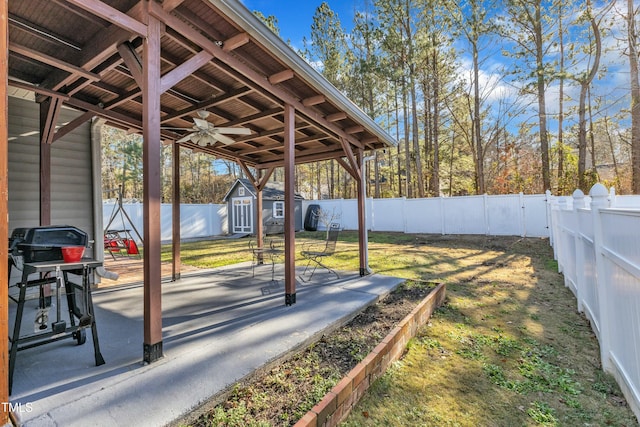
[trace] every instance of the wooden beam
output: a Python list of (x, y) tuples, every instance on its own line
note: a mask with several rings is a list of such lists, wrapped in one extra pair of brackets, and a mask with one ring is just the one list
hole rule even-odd
[(347, 114), (344, 112), (340, 112), (336, 113), (330, 114), (326, 116), (326, 120), (330, 122), (334, 122), (346, 119), (347, 118)]
[(342, 158), (337, 158), (335, 159), (355, 180), (359, 179), (357, 174), (346, 161)]
[(181, 221), (181, 209), (180, 174), (180, 145), (173, 143), (172, 151), (173, 155), (173, 177), (172, 175), (173, 186), (172, 191), (173, 195), (172, 200), (172, 280), (175, 281), (180, 279), (181, 275), (181, 229), (180, 225)]
[(278, 73), (272, 75), (268, 77), (269, 82), (273, 85), (278, 84), (291, 79), (295, 76), (293, 70), (285, 70)]
[[(282, 108), (274, 108), (272, 109), (266, 109), (252, 115), (246, 116), (220, 124), (220, 126), (224, 126), (226, 127), (246, 124), (262, 118), (272, 117), (282, 112)], [(252, 135), (248, 138), (254, 139), (256, 135)]]
[[(296, 164), (306, 163), (319, 161), (336, 159), (342, 155), (342, 150), (338, 149), (339, 150), (334, 150), (322, 152), (311, 154), (296, 154)], [(283, 160), (274, 156), (274, 159), (271, 161), (266, 160), (260, 162), (260, 164), (255, 166), (262, 169), (266, 168), (275, 167), (283, 167), (284, 165)]]
[(359, 133), (364, 131), (364, 127), (359, 125), (358, 125), (343, 129), (346, 133), (351, 135), (352, 134)]
[(365, 197), (364, 168), (364, 149), (357, 149), (357, 156), (358, 172), (360, 179), (356, 180), (357, 194), (358, 218), (359, 253), (360, 277), (369, 274), (368, 268), (367, 251), (368, 239), (367, 234)]
[(122, 43), (117, 46), (117, 49), (126, 66), (139, 87), (142, 87), (143, 83), (142, 68), (142, 60), (139, 56), (137, 52), (130, 42), (126, 41), (127, 42)]
[(164, 10), (169, 12), (180, 6), (185, 0), (163, 0), (162, 5), (162, 6)]
[(258, 184), (258, 188), (263, 189), (266, 185), (269, 179), (273, 173), (275, 169), (275, 168), (272, 167), (267, 169), (265, 174), (260, 180)]
[(99, 75), (88, 71), (82, 68), (66, 62), (59, 59), (20, 45), (14, 42), (10, 42), (9, 47), (9, 51), (19, 54), (37, 61), (65, 71), (72, 74), (94, 81), (101, 80)]
[(231, 37), (223, 42), (222, 48), (225, 52), (229, 52), (238, 48), (248, 43), (250, 39), (249, 35), (245, 32), (243, 32)]
[(49, 97), (56, 97), (65, 100), (69, 99), (68, 95), (55, 91), (44, 88), (30, 84), (10, 79), (9, 78), (7, 82), (8, 86), (25, 89), (33, 92), (39, 95), (43, 95)]
[(58, 140), (71, 132), (81, 125), (90, 120), (96, 115), (91, 112), (86, 112), (79, 116), (70, 122), (63, 126), (57, 129), (53, 136), (52, 143)]
[(40, 111), (41, 115), (40, 140), (41, 144), (51, 144), (53, 141), (57, 119), (59, 115), (62, 104), (59, 98), (49, 98), (48, 100), (42, 103)]
[(147, 26), (137, 20), (132, 18), (126, 14), (98, 0), (65, 0), (69, 3), (88, 11), (92, 14), (101, 17), (101, 18), (141, 37), (147, 37)]
[(203, 50), (183, 63), (164, 75), (161, 80), (161, 93), (165, 92), (200, 68), (212, 59), (213, 55)]
[(284, 109), (284, 161), (285, 193), (284, 197), (285, 207), (284, 229), (285, 241), (285, 305), (291, 305), (296, 303), (295, 260), (295, 191), (294, 187), (295, 173), (295, 110), (290, 104), (285, 104)]
[[(98, 66), (114, 54), (117, 49), (117, 45), (126, 40), (132, 39), (131, 32), (114, 24), (105, 30), (98, 33), (90, 40), (85, 43), (82, 50), (82, 56), (76, 64), (84, 69), (91, 70)], [(40, 86), (48, 89), (57, 90), (70, 85), (78, 78), (73, 75), (69, 76), (65, 71), (60, 71), (51, 74)], [(142, 15), (143, 7), (145, 2), (139, 1), (126, 13), (134, 20)]]
[(326, 97), (323, 95), (317, 95), (305, 99), (301, 102), (305, 107), (309, 107), (320, 104), (326, 102)]
[(143, 359), (145, 363), (152, 363), (163, 357), (162, 338), (161, 278), (161, 227), (160, 218), (161, 178), (160, 174), (161, 154), (160, 117), (161, 106), (160, 101), (161, 55), (161, 22), (152, 16), (148, 16), (148, 33), (143, 45), (143, 187), (144, 249), (144, 283), (143, 287), (144, 313), (144, 328)]
[(356, 180), (360, 180), (360, 168), (350, 145), (346, 140), (340, 138), (341, 145), (344, 151), (353, 171), (358, 175)]
[[(8, 0), (0, 0), (0, 120), (0, 241), (4, 242), (8, 241), (8, 94), (8, 11)], [(9, 349), (7, 337), (9, 336), (9, 326), (8, 263), (0, 262), (0, 334), (3, 338), (0, 342), (0, 402), (10, 402), (9, 396), (8, 373)], [(0, 425), (9, 425), (9, 411), (6, 404), (0, 411)], [(0, 260), (8, 259), (8, 248), (3, 244), (0, 248)]]
[(51, 144), (47, 143), (43, 137), (48, 132), (47, 128), (47, 124), (49, 113), (52, 107), (51, 103), (54, 98), (48, 98), (46, 101), (40, 104), (40, 123), (39, 123), (41, 139), (39, 144), (40, 150), (40, 154), (39, 161), (40, 165), (39, 188), (40, 197), (39, 214), (39, 226), (50, 225), (51, 221)]
[(258, 181), (248, 167), (244, 161), (240, 160), (238, 160), (238, 164), (239, 164), (241, 168), (247, 176), (257, 190)]
[(116, 111), (107, 110), (91, 103), (74, 98), (70, 98), (64, 102), (66, 104), (86, 111), (90, 111), (101, 117), (108, 119), (132, 128), (141, 129), (143, 124), (138, 120), (134, 119), (127, 115), (115, 112)]
[(200, 102), (189, 107), (175, 112), (171, 114), (169, 114), (162, 118), (162, 123), (166, 123), (172, 120), (180, 118), (197, 111), (209, 108), (249, 93), (251, 89), (245, 87), (243, 88), (237, 89), (208, 100)]

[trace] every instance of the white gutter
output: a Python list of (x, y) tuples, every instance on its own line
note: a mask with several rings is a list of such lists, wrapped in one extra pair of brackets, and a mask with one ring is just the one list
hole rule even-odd
[(395, 146), (397, 142), (368, 115), (349, 99), (345, 96), (319, 73), (314, 69), (277, 35), (266, 26), (238, 0), (208, 0), (212, 4), (245, 30), (253, 39), (273, 53), (301, 78), (338, 107), (376, 136), (384, 143), (390, 146)]

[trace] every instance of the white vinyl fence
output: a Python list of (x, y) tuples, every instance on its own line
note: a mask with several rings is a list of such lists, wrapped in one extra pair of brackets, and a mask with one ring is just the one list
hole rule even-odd
[[(185, 239), (221, 235), (227, 234), (227, 204), (182, 204), (180, 209), (181, 221), (181, 237)], [(143, 205), (139, 203), (123, 203), (123, 208), (126, 214), (120, 211), (116, 203), (103, 203), (103, 227), (113, 230), (132, 229), (131, 222), (142, 237), (144, 231), (143, 218)], [(169, 242), (172, 238), (172, 204), (161, 204), (161, 240)], [(137, 240), (137, 236), (131, 231), (132, 237)], [(112, 218), (111, 225), (107, 226)]]
[(564, 275), (565, 283), (576, 296), (578, 310), (585, 313), (600, 343), (601, 357), (604, 370), (614, 375), (634, 413), (640, 419), (640, 196), (616, 196), (600, 184), (595, 184), (587, 198), (579, 189), (575, 191), (572, 197), (549, 197), (549, 212), (551, 219), (551, 240), (559, 269)]
[[(519, 195), (445, 197), (418, 199), (395, 198), (391, 199), (366, 199), (365, 206), (367, 221), (367, 228), (372, 231), (391, 231), (409, 233), (454, 234), (510, 235), (533, 237), (549, 237), (547, 218), (546, 195)], [(343, 228), (352, 230), (358, 228), (357, 212), (357, 200), (352, 199), (303, 201), (303, 213), (310, 204), (318, 204), (329, 218), (336, 217)], [(319, 224), (319, 229), (323, 229), (327, 224)]]
[[(365, 199), (367, 228), (372, 231), (390, 231), (412, 233), (510, 235), (533, 237), (549, 237), (560, 271), (564, 274), (565, 282), (577, 298), (577, 309), (587, 316), (600, 343), (603, 368), (615, 376), (636, 416), (640, 419), (640, 196), (617, 196), (597, 183), (586, 198), (578, 189), (572, 197), (554, 197), (548, 191), (546, 195), (523, 195), (448, 197), (421, 199)], [(228, 234), (227, 205), (181, 205), (181, 235), (184, 239)], [(357, 202), (354, 198), (334, 200), (303, 201), (303, 216), (311, 204), (319, 204), (327, 222), (339, 222), (344, 229), (358, 229)], [(163, 203), (161, 213), (162, 240), (168, 241), (172, 238), (171, 219), (171, 205)], [(140, 233), (143, 233), (142, 204), (124, 204), (124, 208)], [(130, 228), (123, 214), (116, 214), (110, 229)], [(114, 213), (114, 204), (104, 204), (104, 226)], [(326, 226), (321, 221), (317, 228), (321, 230)]]
[[(390, 231), (410, 233), (459, 234), (507, 235), (534, 237), (549, 237), (549, 232), (547, 220), (547, 195), (519, 195), (446, 197), (418, 199), (395, 198), (391, 199), (366, 199), (365, 204), (368, 229), (372, 231)], [(182, 204), (181, 209), (181, 237), (185, 239), (228, 234), (227, 208), (226, 204), (192, 205)], [(358, 230), (357, 199), (333, 199), (335, 200), (303, 201), (303, 216), (311, 204), (318, 204), (329, 219), (333, 218), (345, 230)], [(104, 203), (103, 208), (103, 223), (105, 228), (113, 216), (113, 221), (109, 229), (132, 229), (125, 215), (119, 212), (115, 203)], [(172, 239), (172, 209), (170, 204), (161, 204), (161, 240), (167, 241)], [(123, 203), (123, 207), (139, 233), (143, 234), (142, 203)], [(317, 225), (319, 230), (324, 230), (326, 225), (321, 222)]]

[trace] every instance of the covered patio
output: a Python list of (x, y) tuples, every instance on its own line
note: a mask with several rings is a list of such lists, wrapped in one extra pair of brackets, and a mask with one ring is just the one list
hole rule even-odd
[[(6, 124), (8, 89), (34, 92), (40, 109), (40, 225), (51, 224), (51, 145), (80, 125), (96, 118), (104, 124), (143, 134), (144, 190), (144, 284), (141, 289), (142, 313), (141, 321), (142, 360), (147, 364), (164, 358), (165, 314), (160, 268), (160, 150), (163, 143), (174, 145), (173, 224), (179, 223), (179, 152), (181, 148), (205, 152), (239, 164), (256, 189), (258, 213), (261, 209), (261, 192), (276, 167), (285, 169), (285, 247), (282, 301), (287, 307), (298, 302), (296, 285), (295, 244), (293, 217), (295, 164), (334, 159), (355, 179), (358, 189), (360, 276), (367, 275), (363, 174), (365, 152), (389, 147), (395, 142), (378, 125), (324, 79), (237, 0), (104, 0), (12, 0), (0, 2), (0, 44), (4, 90), (0, 108)], [(188, 137), (201, 111), (207, 111), (210, 126), (249, 129), (249, 134), (201, 146), (198, 139)], [(0, 191), (4, 196), (0, 203), (0, 216), (7, 216), (7, 126), (0, 126)], [(180, 230), (177, 224), (173, 233), (173, 279), (180, 279)], [(0, 369), (0, 400), (9, 402), (6, 360)], [(57, 118), (63, 105), (82, 113), (69, 123), (59, 123)], [(7, 307), (7, 286), (2, 287), (0, 303)], [(8, 336), (6, 309), (0, 332)], [(257, 239), (262, 237), (262, 221), (258, 218)], [(6, 342), (0, 346), (0, 354), (7, 355)], [(9, 227), (1, 227), (0, 232), (5, 238)], [(99, 259), (103, 256), (98, 246), (95, 256)], [(8, 277), (5, 269), (0, 277)]]
[[(115, 286), (98, 290), (93, 296), (99, 330), (101, 350), (107, 364), (95, 366), (90, 341), (79, 347), (67, 339), (48, 346), (45, 351), (30, 349), (18, 355), (11, 400), (19, 409), (14, 415), (22, 426), (58, 425), (62, 426), (113, 425), (157, 426), (169, 424), (255, 371), (316, 339), (329, 328), (336, 327), (399, 285), (402, 280), (375, 274), (363, 277), (355, 273), (342, 272), (339, 280), (327, 272), (317, 272), (309, 283), (300, 282), (298, 303), (293, 307), (281, 304), (284, 293), (283, 266), (278, 264), (275, 281), (271, 281), (271, 266), (265, 264), (255, 279), (247, 262), (221, 268), (186, 274), (177, 281), (165, 283), (162, 290), (164, 358), (153, 364), (141, 363), (137, 344), (142, 338), (143, 309), (141, 305), (130, 303), (141, 299), (144, 291), (142, 284)], [(304, 267), (297, 267), (300, 275)]]

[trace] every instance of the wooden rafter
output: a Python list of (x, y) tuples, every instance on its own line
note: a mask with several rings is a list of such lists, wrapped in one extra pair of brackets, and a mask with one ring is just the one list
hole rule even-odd
[(93, 15), (98, 16), (111, 23), (116, 25), (137, 35), (143, 37), (147, 37), (147, 26), (141, 22), (98, 0), (64, 0), (69, 3), (88, 11)]
[(189, 76), (194, 72), (212, 59), (213, 55), (204, 51), (202, 51), (197, 54), (169, 72), (162, 76), (161, 83), (161, 93), (165, 92), (179, 82)]
[[(82, 55), (76, 65), (84, 69), (91, 70), (101, 64), (115, 53), (117, 45), (131, 38), (131, 33), (115, 24), (110, 26), (105, 30), (98, 33), (87, 43), (83, 46)], [(73, 75), (69, 76), (63, 71), (59, 71), (51, 74), (40, 86), (51, 89), (55, 91), (74, 82), (78, 78)], [(129, 16), (137, 20), (141, 15), (143, 2), (139, 2), (126, 13)]]

